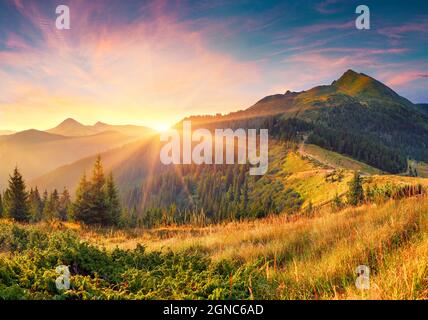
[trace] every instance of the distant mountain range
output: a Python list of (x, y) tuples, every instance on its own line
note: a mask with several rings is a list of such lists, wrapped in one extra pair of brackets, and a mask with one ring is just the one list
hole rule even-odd
[(111, 131), (115, 131), (129, 136), (142, 137), (146, 136), (148, 134), (153, 133), (153, 130), (146, 127), (133, 125), (110, 125), (105, 123), (99, 122), (93, 125), (84, 125), (75, 120), (69, 117), (60, 124), (52, 129), (46, 130), (46, 132), (65, 136), (85, 136), (97, 134), (102, 132)]
[(131, 126), (118, 126), (98, 123), (93, 126), (86, 126), (72, 119), (67, 119), (55, 128), (45, 131), (32, 129), (6, 135), (0, 135), (0, 160), (2, 164), (0, 167), (0, 189), (6, 188), (8, 176), (16, 165), (20, 168), (26, 179), (32, 179), (51, 171), (58, 167), (78, 160), (91, 155), (104, 152), (134, 141), (151, 137), (155, 132), (147, 127)]
[[(425, 112), (425, 106), (413, 104), (380, 82), (364, 74), (349, 70), (330, 85), (319, 86), (303, 92), (290, 92), (265, 97), (248, 109), (224, 115), (210, 116), (195, 116), (188, 118), (193, 121), (192, 126), (220, 127), (268, 128), (273, 138), (278, 140), (291, 138), (296, 139), (305, 138), (308, 142), (350, 157), (387, 172), (397, 173), (407, 171), (407, 157), (428, 161), (428, 117)], [(141, 186), (149, 180), (155, 185), (161, 184), (166, 175), (174, 174), (159, 164), (159, 138), (155, 135), (151, 141), (127, 144), (102, 153), (106, 168), (114, 172), (122, 196), (129, 205), (139, 206), (139, 201), (148, 194), (141, 194)], [(64, 185), (73, 190), (76, 186), (83, 171), (89, 171), (96, 156), (94, 152), (88, 157), (58, 168), (31, 181), (31, 185), (37, 185), (42, 189), (62, 188)], [(53, 132), (60, 133), (60, 129), (69, 130), (71, 122), (57, 128)], [(162, 197), (155, 190), (151, 190), (152, 196)], [(75, 134), (79, 131), (61, 131)]]

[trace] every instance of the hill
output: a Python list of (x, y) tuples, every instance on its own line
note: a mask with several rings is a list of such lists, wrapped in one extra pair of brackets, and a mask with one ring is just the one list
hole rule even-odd
[(11, 135), (0, 137), (0, 157), (2, 164), (0, 167), (0, 189), (6, 188), (9, 175), (17, 165), (28, 181), (46, 173), (49, 172), (62, 165), (73, 162), (85, 157), (106, 151), (133, 141), (135, 137), (130, 137), (114, 131), (109, 131), (94, 135), (77, 137), (67, 137), (36, 130), (29, 130)]
[(420, 111), (426, 115), (428, 115), (428, 104), (417, 104), (416, 106), (418, 109)]
[[(196, 125), (229, 125), (249, 127), (248, 123), (258, 128), (270, 123), (261, 119), (270, 119), (271, 124), (269, 128), (273, 134), (280, 135), (285, 131), (291, 131), (284, 126), (295, 126), (295, 133), (305, 133), (309, 143), (346, 155), (383, 171), (394, 173), (406, 172), (407, 168), (407, 157), (422, 161), (428, 161), (428, 115), (421, 111), (421, 105), (415, 105), (408, 100), (400, 96), (387, 86), (367, 75), (349, 69), (338, 79), (329, 85), (323, 85), (301, 92), (288, 92), (265, 97), (249, 108), (223, 116), (197, 116), (188, 118), (194, 121)], [(285, 121), (291, 119), (295, 122)]]
[(53, 128), (45, 131), (49, 133), (56, 134), (67, 136), (85, 136), (92, 135), (108, 131), (116, 131), (122, 134), (130, 136), (140, 137), (144, 137), (151, 134), (154, 134), (154, 130), (142, 126), (128, 125), (112, 125), (100, 122), (93, 125), (84, 125), (77, 121), (69, 117), (57, 126)]
[[(310, 205), (323, 205), (330, 202), (336, 193), (343, 194), (347, 189), (353, 170), (358, 170), (384, 185), (399, 178), (383, 178), (381, 174), (407, 172), (407, 156), (422, 157), (426, 151), (425, 142), (428, 138), (427, 119), (413, 104), (373, 78), (350, 70), (330, 85), (317, 87), (300, 93), (293, 92), (264, 98), (249, 109), (228, 115), (190, 117), (193, 128), (268, 128), (270, 133), (269, 172), (263, 177), (248, 177), (248, 167), (236, 165), (212, 166), (163, 166), (159, 160), (159, 137), (155, 136), (146, 143), (137, 143), (114, 149), (102, 154), (106, 169), (114, 173), (123, 203), (128, 208), (136, 208), (140, 215), (152, 221), (150, 216), (162, 216), (161, 211), (178, 210), (177, 216), (190, 217), (186, 212), (203, 211), (203, 215), (211, 220), (238, 219), (245, 216), (258, 217), (284, 211), (292, 212)], [(90, 170), (95, 157), (91, 156), (49, 172), (32, 180), (30, 185), (37, 185), (42, 189), (61, 189), (64, 185), (74, 190), (83, 172)], [(258, 115), (240, 119), (239, 115)], [(412, 184), (422, 181), (414, 178)], [(95, 126), (106, 127), (100, 123)]]

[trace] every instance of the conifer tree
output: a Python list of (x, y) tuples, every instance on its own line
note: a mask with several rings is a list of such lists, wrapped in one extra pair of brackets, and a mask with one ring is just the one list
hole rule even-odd
[(335, 196), (333, 200), (333, 209), (336, 210), (340, 210), (343, 206), (343, 205), (342, 201), (337, 192), (336, 192)]
[(118, 225), (119, 223), (120, 216), (121, 212), (121, 208), (117, 191), (112, 173), (110, 173), (108, 177), (105, 185), (105, 189), (106, 203), (108, 215), (108, 224), (113, 225)]
[(36, 222), (41, 220), (42, 218), (43, 209), (44, 205), (37, 187), (35, 189), (31, 189), (30, 193), (29, 200), (30, 213), (32, 221)]
[(30, 214), (28, 204), (28, 194), (26, 190), (26, 186), (22, 176), (16, 166), (13, 173), (9, 179), (9, 186), (6, 192), (6, 216), (7, 216), (17, 221), (26, 222), (30, 221)]
[(349, 188), (347, 196), (348, 202), (351, 205), (356, 206), (360, 204), (364, 201), (364, 193), (362, 184), (362, 180), (360, 174), (356, 171), (355, 170), (353, 179), (351, 180), (349, 184)]
[(73, 213), (75, 220), (84, 222), (88, 224), (93, 223), (92, 217), (92, 213), (90, 193), (90, 189), (91, 187), (90, 182), (87, 181), (86, 174), (84, 173), (81, 179), (78, 187), (76, 191), (76, 197), (75, 201), (73, 205)]
[(91, 184), (90, 189), (90, 198), (91, 206), (93, 210), (93, 223), (102, 224), (108, 224), (109, 220), (107, 206), (106, 195), (104, 191), (105, 179), (103, 168), (101, 161), (101, 157), (98, 156), (95, 163), (93, 168)]
[(71, 203), (71, 198), (67, 188), (64, 187), (64, 188), (59, 200), (59, 219), (62, 221), (67, 221), (70, 209)]

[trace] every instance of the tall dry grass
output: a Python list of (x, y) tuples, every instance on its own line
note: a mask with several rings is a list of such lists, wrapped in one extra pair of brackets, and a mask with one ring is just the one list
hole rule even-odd
[[(77, 225), (66, 225), (77, 230), (82, 238), (109, 249), (116, 247), (133, 249), (139, 242), (146, 245), (148, 250), (163, 250), (170, 249), (174, 251), (193, 250), (204, 252), (215, 261), (226, 259), (243, 266), (258, 262), (259, 270), (264, 273), (266, 284), (262, 293), (254, 292), (255, 296), (267, 299), (428, 299), (428, 197), (424, 196), (396, 201), (390, 201), (380, 205), (369, 204), (356, 208), (347, 208), (339, 212), (331, 212), (328, 207), (305, 217), (277, 216), (255, 221), (237, 222), (201, 228), (194, 228), (190, 226), (161, 228), (153, 230), (134, 230), (130, 232), (99, 229), (83, 229)], [(362, 292), (355, 287), (356, 269), (357, 265), (367, 265), (371, 271), (371, 288)]]
[[(262, 259), (264, 263), (262, 268), (270, 285), (265, 294), (266, 298), (291, 299), (428, 299), (428, 197), (419, 197), (397, 201), (390, 201), (381, 205), (369, 204), (356, 208), (347, 208), (339, 212), (333, 212), (325, 208), (309, 217), (291, 218), (283, 216), (271, 217), (263, 220), (231, 223), (225, 225), (196, 229), (188, 228), (169, 229), (170, 235), (163, 238), (168, 229), (153, 231), (149, 236), (132, 238), (122, 243), (126, 246), (130, 246), (144, 240), (149, 250), (171, 249), (175, 251), (184, 250), (197, 250), (205, 252), (217, 261), (224, 259), (236, 261), (242, 264), (250, 263)], [(371, 270), (371, 289), (366, 291), (361, 291), (355, 288), (356, 270), (357, 265), (368, 265)]]

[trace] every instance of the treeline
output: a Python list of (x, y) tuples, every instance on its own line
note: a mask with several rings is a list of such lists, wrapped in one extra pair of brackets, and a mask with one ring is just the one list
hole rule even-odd
[(135, 208), (129, 216), (134, 217), (133, 224), (148, 226), (189, 223), (198, 224), (214, 223), (252, 218), (258, 218), (273, 214), (277, 214), (284, 211), (291, 213), (299, 209), (303, 202), (301, 195), (291, 189), (287, 188), (279, 181), (271, 181), (268, 176), (259, 177), (248, 175), (248, 165), (182, 165), (162, 168), (161, 173), (146, 180), (140, 188), (135, 188), (125, 200), (128, 206)]
[(380, 203), (390, 199), (398, 200), (401, 199), (426, 194), (427, 190), (420, 184), (412, 185), (407, 184), (401, 185), (396, 185), (389, 183), (382, 186), (374, 185), (372, 186), (368, 185), (364, 191), (363, 184), (363, 180), (359, 172), (355, 171), (353, 178), (348, 184), (349, 188), (346, 194), (346, 198), (344, 201), (336, 192), (336, 194), (332, 202), (332, 210), (338, 210), (342, 209), (346, 206), (357, 206), (366, 203)]
[(312, 122), (296, 118), (291, 118), (285, 119), (280, 116), (276, 116), (265, 119), (263, 128), (268, 128), (270, 136), (275, 139), (296, 141), (301, 140), (305, 135), (307, 138), (306, 143), (317, 145), (328, 150), (347, 155), (355, 159), (387, 172), (394, 173), (398, 173), (406, 171), (407, 167), (407, 158), (406, 153), (391, 147), (370, 135), (366, 136), (353, 130), (346, 130), (337, 125), (333, 128), (318, 122)]
[(98, 157), (94, 165), (91, 179), (89, 181), (84, 174), (77, 189), (74, 202), (72, 201), (68, 191), (65, 187), (61, 194), (56, 190), (49, 194), (46, 190), (41, 196), (37, 187), (28, 191), (24, 180), (18, 168), (15, 168), (13, 173), (10, 177), (8, 187), (4, 193), (0, 197), (0, 217), (10, 218), (22, 222), (36, 222), (44, 220), (79, 221), (89, 224), (97, 224), (106, 226), (111, 225), (120, 225), (121, 209), (119, 198), (112, 174), (106, 178), (104, 175), (100, 157)]
[[(408, 107), (383, 101), (372, 101), (367, 105), (352, 100), (344, 102), (338, 97), (338, 101), (333, 101), (324, 107), (306, 111), (302, 116), (311, 121), (317, 127), (330, 129), (340, 134), (340, 140), (332, 145), (338, 147), (339, 141), (355, 143), (356, 139), (363, 139), (362, 143), (356, 145), (355, 149), (361, 149), (374, 154), (376, 158), (372, 163), (381, 163), (379, 169), (394, 173), (406, 170), (405, 158), (410, 157), (422, 161), (428, 161), (428, 118)], [(386, 160), (383, 166), (380, 154), (386, 151), (390, 156), (393, 152), (399, 157), (390, 162)], [(368, 158), (368, 155), (360, 157), (362, 161)], [(371, 142), (370, 146), (366, 149), (367, 141)]]
[(344, 154), (384, 171), (392, 173), (399, 173), (405, 171), (407, 168), (407, 157), (399, 151), (387, 147), (381, 144), (379, 144), (361, 135), (351, 134), (347, 132), (319, 126), (314, 128), (312, 132), (307, 139), (307, 143), (314, 144), (329, 150)]

